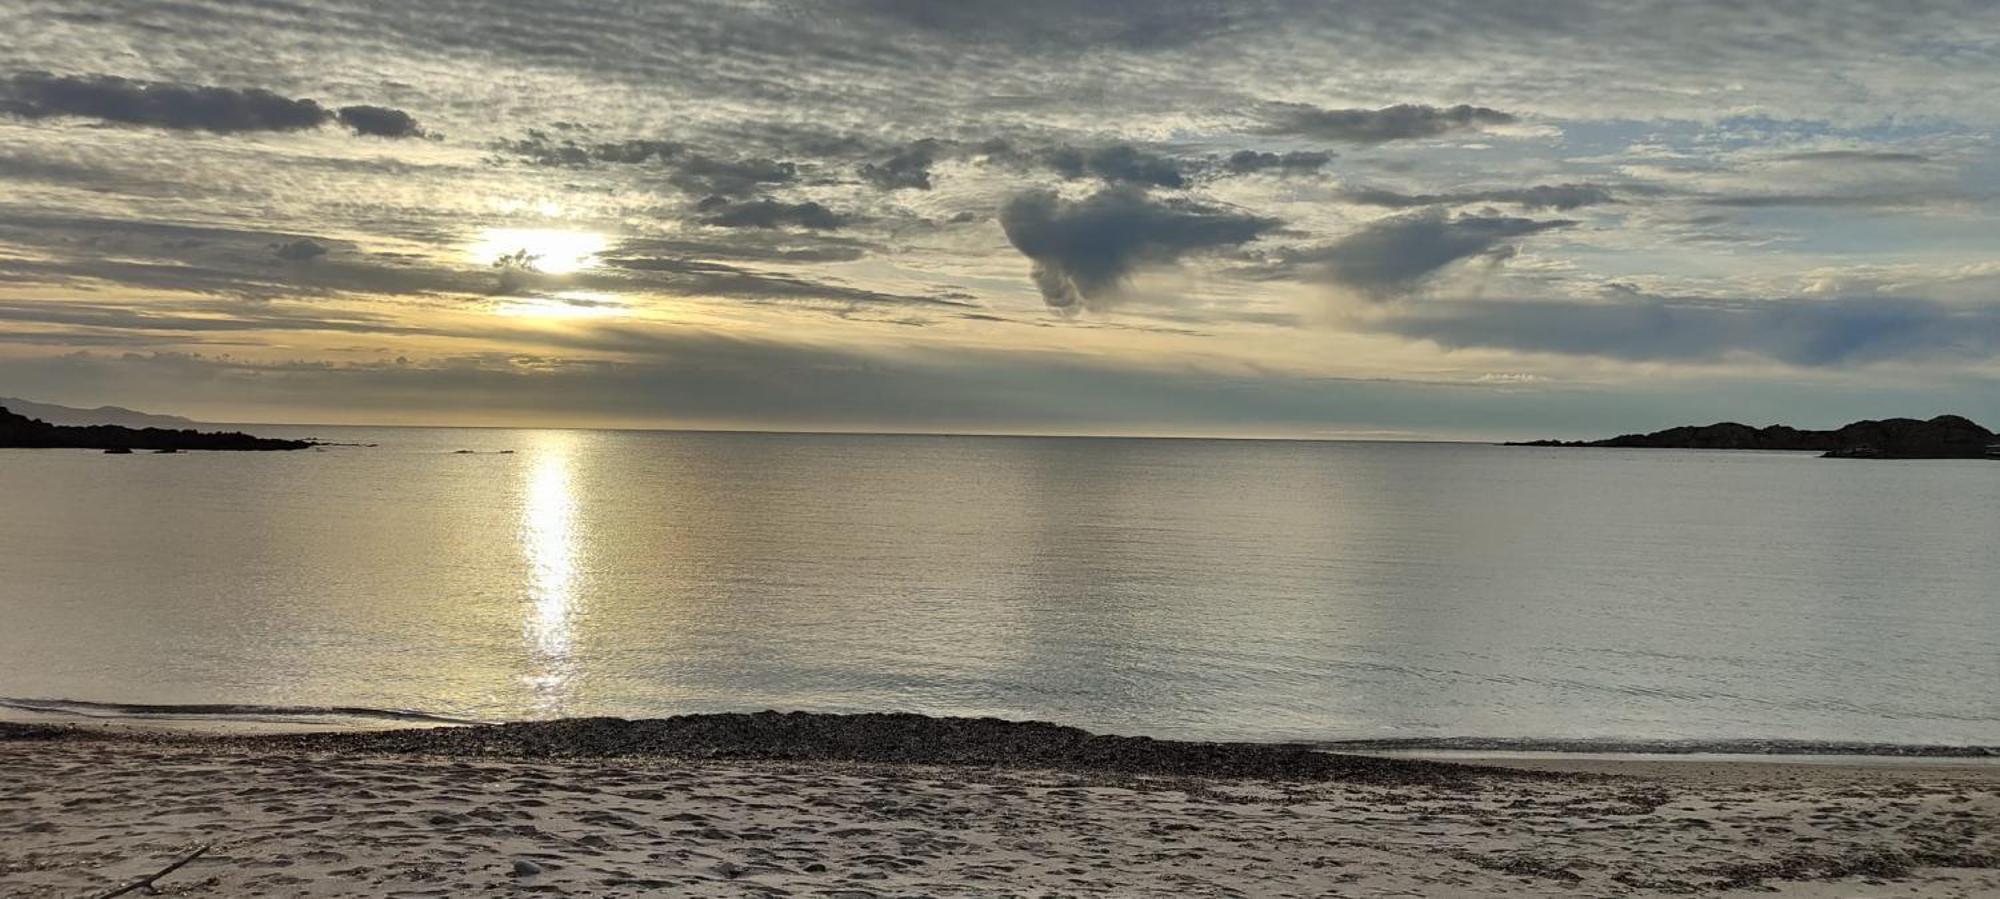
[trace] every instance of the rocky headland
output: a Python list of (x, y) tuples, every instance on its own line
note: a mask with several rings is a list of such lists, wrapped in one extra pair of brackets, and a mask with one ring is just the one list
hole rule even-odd
[(312, 441), (262, 438), (239, 432), (203, 432), (190, 429), (136, 428), (114, 425), (69, 426), (52, 424), (0, 407), (0, 448), (70, 448), (95, 449), (115, 453), (127, 453), (135, 451), (176, 452), (186, 450), (266, 451), (307, 449), (315, 445)]
[(1762, 428), (1731, 422), (1700, 426), (1682, 426), (1646, 434), (1631, 434), (1595, 441), (1540, 440), (1509, 445), (1572, 447), (1654, 448), (1796, 451), (1819, 452), (1830, 457), (1920, 459), (1933, 458), (1979, 458), (1993, 456), (1999, 436), (1966, 418), (1955, 415), (1941, 415), (1928, 420), (1901, 418), (1857, 421), (1833, 430), (1809, 430), (1777, 425)]

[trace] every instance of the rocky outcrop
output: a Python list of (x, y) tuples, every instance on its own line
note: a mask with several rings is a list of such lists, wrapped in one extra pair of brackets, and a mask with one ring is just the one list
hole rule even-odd
[(305, 449), (316, 445), (310, 441), (262, 438), (238, 432), (201, 432), (186, 429), (132, 428), (113, 425), (63, 426), (20, 415), (0, 406), (0, 448), (81, 448), (123, 453), (139, 450), (169, 451), (192, 450), (263, 451)]
[(1927, 420), (1901, 418), (1857, 421), (1835, 430), (1806, 430), (1780, 425), (1758, 428), (1732, 422), (1701, 426), (1683, 426), (1646, 434), (1630, 434), (1598, 441), (1536, 441), (1519, 445), (1552, 446), (1808, 451), (1839, 457), (1915, 458), (1983, 458), (1998, 439), (1993, 432), (1961, 416), (1943, 415)]

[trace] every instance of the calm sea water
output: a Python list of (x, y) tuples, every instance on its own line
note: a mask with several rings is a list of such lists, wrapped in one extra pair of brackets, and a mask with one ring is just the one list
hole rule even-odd
[(1536, 449), (1468, 445), (470, 430), (258, 429), (381, 444), (301, 454), (112, 455), (0, 450), (0, 696), (121, 702), (368, 706), (491, 719), (755, 709), (896, 710), (1045, 719), (1113, 732), (1208, 738), (1317, 739), (1453, 736), (1658, 739), (1773, 738), (2000, 744), (2000, 463), (1827, 461), (1796, 454)]

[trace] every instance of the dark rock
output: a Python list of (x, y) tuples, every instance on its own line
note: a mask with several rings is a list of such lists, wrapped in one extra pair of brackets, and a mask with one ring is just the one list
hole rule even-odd
[(810, 761), (943, 765), (1106, 772), (1114, 774), (1391, 783), (1460, 783), (1486, 771), (1475, 767), (1426, 761), (1334, 754), (1299, 745), (1189, 742), (1093, 734), (1080, 729), (1041, 722), (1016, 722), (990, 718), (949, 718), (907, 714), (834, 714), (761, 712), (752, 714), (705, 714), (656, 719), (584, 718), (465, 727), (245, 737), (243, 743), (285, 750), (408, 753), (465, 757), (484, 756), (527, 758), (658, 757), (743, 760)]
[(1729, 421), (1706, 426), (1683, 426), (1647, 434), (1630, 434), (1598, 441), (1535, 441), (1517, 445), (1575, 447), (1665, 448), (1798, 451), (1819, 452), (1831, 457), (1860, 458), (1982, 458), (1996, 442), (1996, 434), (1961, 416), (1942, 415), (1927, 421), (1903, 418), (1858, 421), (1831, 431), (1804, 430), (1781, 425), (1758, 428)]
[(512, 872), (514, 876), (531, 876), (543, 872), (542, 866), (530, 860), (524, 859), (516, 859), (512, 865)]
[(168, 452), (183, 450), (297, 450), (314, 446), (310, 441), (261, 438), (238, 432), (200, 432), (186, 429), (134, 428), (112, 425), (72, 426), (54, 425), (0, 408), (0, 448), (70, 448), (101, 449), (109, 453), (124, 454), (140, 449)]

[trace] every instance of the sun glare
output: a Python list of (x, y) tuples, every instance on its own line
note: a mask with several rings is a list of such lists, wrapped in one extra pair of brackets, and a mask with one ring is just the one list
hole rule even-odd
[(598, 264), (597, 254), (605, 249), (608, 240), (602, 235), (586, 232), (545, 229), (486, 229), (467, 251), (478, 264), (492, 266), (509, 257), (520, 259), (526, 267), (547, 274), (568, 274), (592, 268)]

